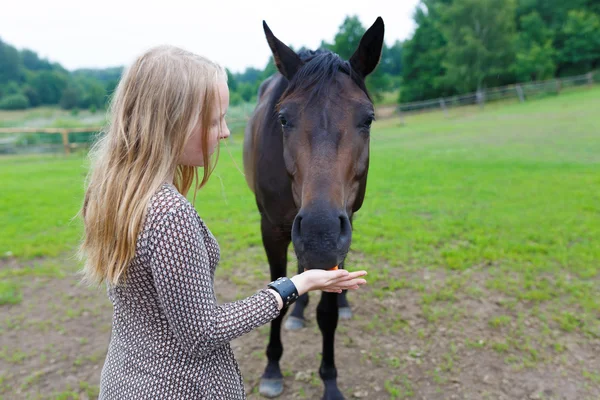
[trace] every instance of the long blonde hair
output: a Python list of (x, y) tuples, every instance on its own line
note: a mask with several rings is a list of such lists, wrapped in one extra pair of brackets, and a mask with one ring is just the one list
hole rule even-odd
[[(85, 260), (83, 271), (85, 281), (99, 284), (105, 281), (116, 285), (126, 274), (127, 266), (134, 256), (137, 238), (144, 221), (149, 200), (169, 176), (173, 176), (173, 184), (185, 197), (195, 181), (194, 193), (206, 183), (216, 163), (211, 162), (208, 145), (211, 113), (218, 102), (218, 79), (228, 79), (225, 71), (221, 66), (195, 54), (173, 46), (157, 46), (140, 55), (124, 73), (116, 89), (110, 105), (110, 119), (107, 127), (90, 152), (92, 163), (87, 179), (87, 187), (81, 213), (84, 223), (84, 237), (79, 250), (80, 257)], [(198, 122), (202, 130), (202, 152), (205, 162), (202, 179), (199, 184), (197, 167), (178, 165), (178, 159)]]

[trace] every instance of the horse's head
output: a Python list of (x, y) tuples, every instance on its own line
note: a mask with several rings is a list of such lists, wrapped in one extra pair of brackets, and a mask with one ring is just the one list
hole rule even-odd
[(292, 239), (300, 267), (308, 269), (330, 269), (340, 264), (348, 253), (352, 234), (351, 218), (353, 213), (360, 209), (365, 195), (369, 160), (369, 148), (370, 126), (374, 118), (374, 107), (366, 89), (364, 80), (376, 67), (380, 59), (384, 34), (383, 20), (379, 17), (363, 36), (357, 49), (348, 61), (342, 60), (338, 55), (328, 51), (304, 52), (296, 53), (276, 38), (264, 21), (263, 26), (279, 72), (288, 80), (288, 86), (277, 106), (276, 115), (282, 128), (285, 166), (292, 182), (292, 189), (295, 202), (299, 210), (292, 227)]

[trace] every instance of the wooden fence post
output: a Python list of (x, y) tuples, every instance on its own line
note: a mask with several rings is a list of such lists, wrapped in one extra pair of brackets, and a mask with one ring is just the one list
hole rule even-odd
[(444, 102), (444, 98), (439, 98), (440, 106), (444, 112), (445, 116), (448, 116), (448, 113), (445, 101)]
[(477, 104), (481, 107), (479, 108), (483, 108), (484, 106), (485, 99), (484, 98), (484, 92), (481, 90), (477, 90), (476, 94), (476, 98)]
[(521, 103), (525, 101), (523, 90), (520, 84), (518, 84), (515, 86), (517, 94)]
[(67, 130), (63, 130), (61, 133), (63, 145), (64, 146), (65, 154), (68, 155), (70, 154), (70, 148), (69, 139), (69, 135), (68, 137), (69, 131)]
[(588, 85), (592, 86), (593, 84), (593, 74), (591, 71), (587, 73)]
[(561, 90), (561, 81), (558, 77), (556, 80), (555, 78), (556, 89), (556, 93), (559, 94)]
[(402, 106), (398, 106), (397, 108), (397, 112), (399, 116), (400, 123), (403, 127), (405, 124), (405, 122), (401, 107)]

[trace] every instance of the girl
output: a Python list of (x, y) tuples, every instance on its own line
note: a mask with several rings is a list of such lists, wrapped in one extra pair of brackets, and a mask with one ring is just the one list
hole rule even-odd
[[(245, 399), (245, 392), (241, 374), (230, 345), (230, 341), (274, 319), (301, 294), (316, 290), (339, 292), (343, 289), (356, 289), (366, 281), (360, 278), (365, 272), (311, 270), (273, 283), (245, 299), (227, 304), (217, 304), (213, 284), (215, 271), (220, 255), (218, 243), (186, 197), (194, 181), (194, 199), (197, 190), (206, 184), (215, 164), (211, 157), (220, 140), (230, 136), (224, 117), (229, 101), (226, 73), (222, 67), (204, 58), (175, 47), (161, 45), (142, 54), (124, 73), (112, 100), (110, 126), (94, 147), (82, 213), (86, 232), (80, 250), (85, 259), (84, 272), (89, 282), (106, 283), (114, 309), (111, 339), (101, 377), (99, 399)], [(203, 167), (203, 175), (198, 185), (197, 167)]]

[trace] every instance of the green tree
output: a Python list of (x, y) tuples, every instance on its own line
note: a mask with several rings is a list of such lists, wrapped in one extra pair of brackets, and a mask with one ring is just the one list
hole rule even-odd
[(99, 81), (90, 79), (84, 90), (80, 90), (80, 102), (78, 106), (83, 109), (88, 108), (94, 106), (96, 109), (105, 107), (106, 101), (106, 93), (105, 89)]
[(3, 85), (0, 86), (0, 97), (12, 95), (17, 94), (22, 94), (21, 89), (16, 81), (9, 81)]
[(31, 71), (46, 70), (51, 70), (52, 68), (51, 64), (46, 60), (40, 59), (37, 53), (27, 49), (21, 50), (21, 58), (23, 66), (27, 69)]
[(240, 94), (241, 93), (235, 92), (231, 92), (230, 97), (230, 104), (231, 106), (235, 106), (243, 103), (244, 100)]
[(377, 69), (381, 69), (383, 73), (388, 74), (394, 76), (398, 76), (402, 74), (402, 43), (398, 40), (390, 47), (384, 44), (382, 51), (381, 61)]
[(489, 82), (494, 82), (498, 77), (507, 73), (507, 66), (513, 64), (515, 56), (514, 52), (515, 40), (515, 2), (511, 0), (455, 0), (449, 5), (445, 5), (442, 9), (441, 29), (446, 39), (445, 55), (443, 64), (445, 69), (444, 80), (446, 84), (455, 88), (460, 92), (468, 92), (481, 89)]
[(538, 12), (534, 11), (526, 15), (521, 16), (519, 20), (520, 31), (518, 35), (516, 47), (516, 57), (513, 70), (518, 81), (541, 80), (551, 78), (555, 74), (556, 66), (554, 59), (556, 53), (553, 47), (553, 34), (552, 30), (548, 28)]
[(359, 44), (362, 37), (366, 30), (361, 23), (357, 16), (347, 16), (339, 27), (338, 31), (334, 38), (334, 42), (329, 49), (338, 54), (343, 59), (348, 60), (353, 55)]
[(567, 19), (562, 29), (562, 34), (564, 38), (564, 45), (560, 52), (559, 58), (561, 62), (567, 65), (572, 72), (579, 73), (585, 72), (600, 65), (600, 17), (597, 15), (585, 10), (571, 10), (568, 14)]
[(227, 70), (226, 68), (228, 86), (230, 91), (233, 92), (237, 91), (237, 81), (235, 77), (228, 68)]
[(277, 72), (277, 68), (275, 64), (273, 56), (271, 55), (264, 70), (258, 75), (255, 81), (257, 80), (262, 81), (266, 79)]
[(30, 84), (35, 91), (39, 94), (40, 104), (58, 104), (61, 98), (63, 90), (67, 87), (68, 80), (66, 76), (59, 72), (55, 71), (41, 71), (33, 76), (33, 78)]
[(21, 94), (13, 94), (8, 96), (1, 98), (0, 101), (0, 109), (9, 110), (18, 110), (25, 109), (29, 107), (29, 103), (27, 97)]
[(414, 19), (417, 26), (412, 38), (404, 43), (402, 50), (402, 86), (399, 101), (408, 102), (428, 99), (453, 93), (452, 89), (444, 86), (442, 78), (445, 73), (443, 62), (447, 42), (439, 26), (439, 9), (446, 2), (437, 0), (423, 0), (415, 12)]
[(260, 78), (263, 73), (264, 72), (260, 70), (252, 67), (247, 67), (243, 73), (236, 76), (236, 79), (238, 83), (249, 83), (247, 82), (253, 83)]
[(0, 40), (0, 85), (8, 83), (10, 81), (14, 81), (18, 82), (20, 80), (21, 72), (21, 59), (19, 53), (16, 48)]
[(238, 92), (244, 101), (249, 102), (250, 102), (257, 93), (256, 86), (259, 82), (257, 80), (256, 84), (248, 82), (240, 83), (238, 87)]
[(60, 103), (61, 108), (69, 110), (77, 107), (81, 96), (79, 91), (76, 87), (72, 86), (67, 86), (63, 91), (61, 96)]
[(31, 85), (27, 84), (25, 84), (22, 89), (23, 95), (27, 97), (29, 105), (32, 107), (36, 107), (41, 104), (41, 102), (40, 97), (38, 93)]

